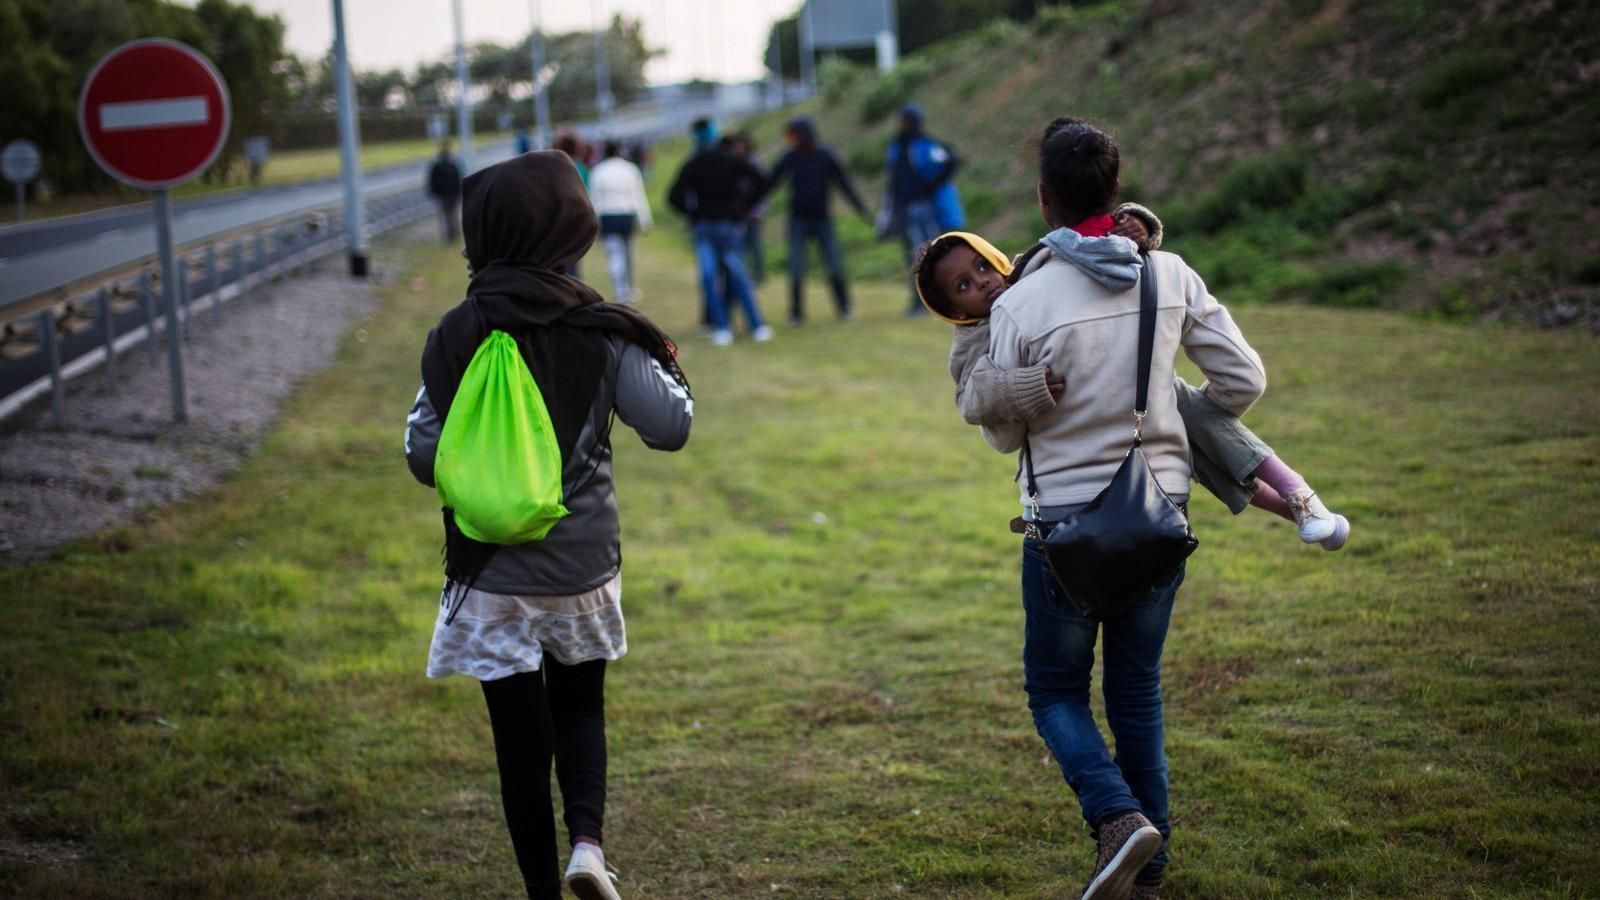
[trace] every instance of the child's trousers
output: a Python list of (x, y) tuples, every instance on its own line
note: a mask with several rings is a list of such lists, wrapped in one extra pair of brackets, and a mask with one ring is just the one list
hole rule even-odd
[(1190, 385), (1181, 378), (1174, 378), (1178, 410), (1184, 420), (1190, 446), (1194, 479), (1225, 503), (1234, 514), (1242, 512), (1249, 504), (1258, 487), (1251, 473), (1275, 453), (1235, 416), (1218, 405), (1201, 390)]

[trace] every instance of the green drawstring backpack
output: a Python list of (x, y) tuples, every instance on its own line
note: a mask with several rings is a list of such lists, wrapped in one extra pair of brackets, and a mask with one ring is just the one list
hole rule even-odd
[(552, 422), (540, 391), (510, 334), (494, 329), (478, 347), (462, 378), (438, 442), (434, 479), (443, 505), (453, 511), (455, 523), (464, 535), (478, 542), (506, 545), (542, 539), (568, 511), (562, 503), (562, 460)]

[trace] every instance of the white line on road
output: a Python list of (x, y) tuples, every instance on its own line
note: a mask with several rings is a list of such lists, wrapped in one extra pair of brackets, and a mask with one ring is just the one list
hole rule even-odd
[(99, 109), (100, 126), (103, 131), (111, 131), (205, 124), (209, 119), (208, 105), (205, 96), (189, 96), (147, 101), (133, 101), (102, 104)]
[(116, 229), (111, 231), (102, 233), (96, 236), (96, 243), (107, 243), (119, 239), (127, 229)]

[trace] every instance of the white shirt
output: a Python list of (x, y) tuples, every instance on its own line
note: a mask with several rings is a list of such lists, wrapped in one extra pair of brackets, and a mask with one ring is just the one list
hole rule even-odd
[(647, 229), (653, 226), (650, 209), (642, 175), (638, 167), (631, 162), (620, 157), (612, 157), (597, 164), (590, 173), (589, 188), (593, 205), (597, 215), (636, 215), (641, 228)]

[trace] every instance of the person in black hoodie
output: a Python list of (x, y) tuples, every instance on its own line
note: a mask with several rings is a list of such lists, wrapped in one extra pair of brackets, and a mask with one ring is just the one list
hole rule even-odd
[(830, 188), (836, 185), (858, 213), (871, 220), (866, 208), (836, 156), (830, 149), (819, 144), (814, 124), (809, 118), (801, 117), (788, 122), (785, 133), (791, 149), (779, 159), (763, 186), (762, 196), (773, 190), (786, 178), (791, 182), (789, 222), (790, 325), (797, 325), (804, 321), (804, 288), (808, 241), (815, 241), (820, 247), (833, 291), (837, 314), (843, 320), (851, 316), (851, 303), (829, 204)]
[[(726, 346), (733, 341), (728, 308), (730, 300), (739, 302), (745, 312), (754, 340), (761, 342), (771, 339), (772, 331), (764, 323), (741, 256), (744, 238), (744, 221), (755, 202), (754, 192), (764, 180), (759, 170), (724, 146), (715, 143), (694, 155), (681, 169), (669, 191), (669, 203), (690, 219), (702, 290), (710, 314), (714, 346)], [(719, 272), (725, 276), (725, 291), (719, 283)]]
[(566, 155), (554, 150), (528, 153), (479, 171), (464, 181), (463, 231), (470, 276), (466, 298), (443, 315), (427, 337), (421, 359), (422, 384), (406, 422), (405, 457), (416, 480), (432, 487), (440, 439), (450, 416), (473, 414), (454, 400), (476, 350), (492, 330), (514, 338), (545, 402), (561, 455), (564, 516), (543, 539), (512, 545), (484, 544), (467, 537), (444, 508), (446, 578), (426, 669), (430, 679), (458, 673), (479, 680), (489, 712), (506, 821), (528, 898), (560, 900), (562, 887), (549, 776), (553, 760), (572, 852), (565, 884), (581, 897), (619, 898), (601, 850), (607, 763), (603, 685), (607, 666), (628, 650), (621, 606), (619, 523), (612, 473), (611, 422), (615, 415), (653, 449), (677, 451), (689, 437), (694, 407), (671, 340), (637, 308), (607, 302), (567, 271), (591, 247), (599, 227), (579, 173)]
[(429, 168), (427, 179), (427, 192), (438, 205), (444, 242), (449, 245), (457, 239), (460, 217), (459, 210), (462, 175), (458, 164), (452, 155), (449, 143), (445, 142), (440, 145), (439, 154)]

